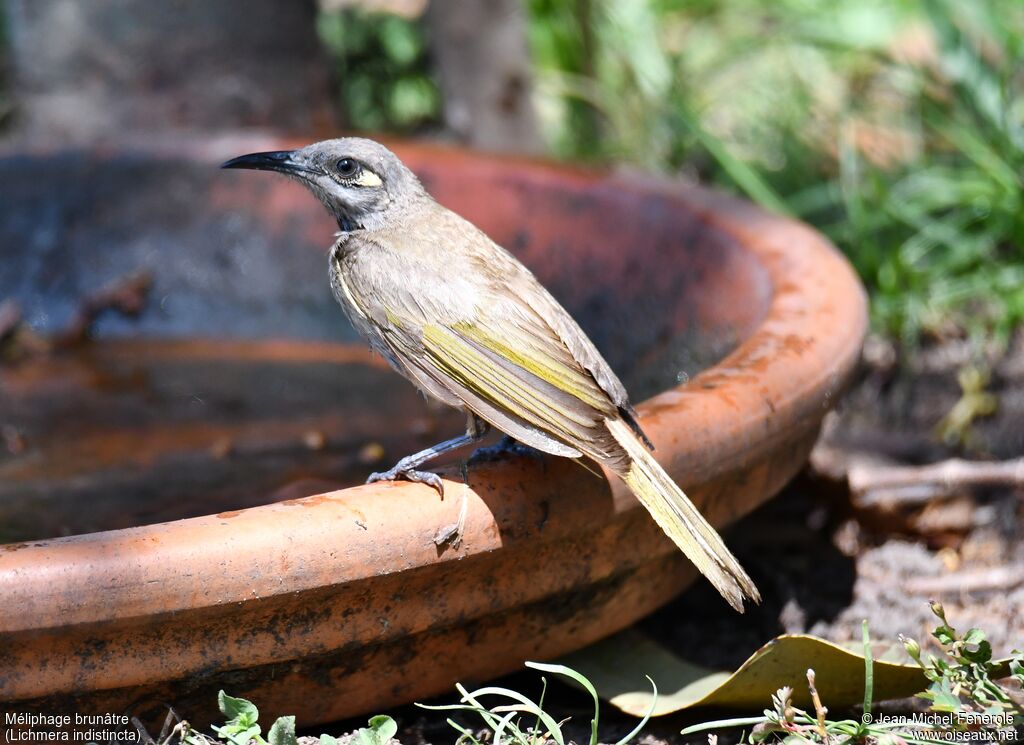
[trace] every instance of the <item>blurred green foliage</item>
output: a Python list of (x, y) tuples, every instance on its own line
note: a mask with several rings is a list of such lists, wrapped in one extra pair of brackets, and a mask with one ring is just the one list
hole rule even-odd
[(423, 33), (418, 21), (389, 14), (371, 12), (358, 8), (348, 8), (336, 11), (319, 13), (318, 21), (319, 34), (333, 60), (341, 106), (348, 126), (357, 130), (370, 130), (406, 133), (437, 122), (440, 116), (440, 96), (436, 85), (430, 76)]
[(848, 254), (872, 292), (875, 327), (913, 344), (928, 334), (971, 333), (1005, 340), (1024, 317), (1024, 13), (1020, 0), (857, 0), (529, 0), (531, 45), (537, 71), (538, 109), (554, 153), (567, 158), (628, 162), (650, 170), (681, 172), (733, 188), (767, 207), (799, 217), (824, 231)]
[[(554, 154), (576, 160), (629, 163), (648, 170), (684, 174), (733, 189), (771, 209), (801, 218), (823, 231), (847, 253), (870, 289), (875, 328), (915, 345), (923, 336), (966, 332), (1005, 341), (1024, 320), (1024, 3), (1017, 0), (847, 0), (528, 0), (531, 49), (536, 68), (536, 100), (545, 136)], [(415, 20), (348, 9), (320, 15), (320, 33), (335, 60), (342, 109), (354, 129), (408, 132), (440, 122), (440, 96), (430, 74), (422, 26)]]

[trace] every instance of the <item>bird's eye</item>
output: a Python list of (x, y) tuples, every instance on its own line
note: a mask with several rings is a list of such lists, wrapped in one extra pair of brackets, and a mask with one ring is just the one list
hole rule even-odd
[(339, 175), (343, 178), (352, 178), (356, 176), (360, 169), (359, 164), (354, 160), (350, 158), (342, 158), (336, 164), (336, 169)]

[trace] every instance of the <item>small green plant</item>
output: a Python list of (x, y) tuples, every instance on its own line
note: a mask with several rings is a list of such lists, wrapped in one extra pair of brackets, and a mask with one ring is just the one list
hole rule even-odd
[[(171, 723), (177, 718), (173, 711), (169, 712), (160, 736), (154, 738), (148, 734), (139, 721), (135, 722), (144, 745), (298, 745), (295, 729), (295, 717), (291, 715), (278, 717), (271, 726), (264, 740), (261, 726), (258, 721), (259, 713), (258, 708), (248, 700), (231, 696), (221, 690), (218, 694), (218, 707), (226, 720), (223, 725), (210, 727), (217, 736), (211, 737), (196, 730), (185, 720), (180, 720), (171, 728)], [(375, 716), (369, 720), (368, 727), (357, 730), (355, 737), (360, 745), (387, 745), (397, 732), (397, 725), (390, 716)], [(319, 739), (319, 745), (339, 745), (339, 740), (324, 733)]]
[(261, 736), (261, 728), (257, 721), (259, 716), (257, 707), (247, 700), (230, 696), (222, 690), (218, 692), (218, 705), (221, 712), (228, 719), (223, 726), (212, 726), (219, 738), (233, 745), (247, 745), (251, 739), (261, 744), (265, 742)]
[[(221, 712), (228, 719), (224, 725), (211, 727), (221, 740), (232, 745), (248, 745), (252, 743), (259, 745), (297, 745), (294, 716), (281, 716), (271, 726), (266, 739), (261, 736), (261, 728), (257, 721), (259, 714), (257, 707), (246, 699), (231, 697), (222, 690), (218, 694), (218, 705)], [(193, 741), (191, 745), (200, 745)]]
[[(908, 653), (921, 667), (930, 682), (929, 688), (918, 696), (931, 702), (931, 711), (952, 714), (951, 723), (962, 729), (976, 729), (976, 724), (991, 720), (1008, 721), (1011, 717), (1014, 724), (1024, 722), (1024, 711), (1007, 689), (992, 679), (1005, 674), (1006, 665), (993, 660), (991, 646), (982, 630), (973, 627), (961, 635), (946, 619), (944, 608), (938, 603), (932, 602), (931, 609), (941, 623), (931, 633), (942, 649), (942, 657), (930, 654), (923, 658), (920, 646), (914, 639), (900, 637)], [(1024, 653), (1016, 650), (1009, 664), (1010, 675), (1024, 685)]]
[[(544, 698), (547, 686), (546, 678), (542, 678), (542, 688), (539, 700), (535, 702), (517, 691), (495, 686), (481, 688), (471, 692), (460, 684), (455, 687), (462, 696), (459, 704), (435, 706), (416, 704), (422, 708), (435, 711), (462, 711), (477, 714), (490, 736), (482, 740), (474, 731), (450, 718), (446, 720), (459, 734), (458, 745), (522, 745), (542, 745), (550, 740), (559, 745), (565, 745), (566, 739), (562, 729), (563, 721), (558, 721), (544, 709)], [(598, 695), (592, 683), (579, 672), (562, 665), (526, 662), (529, 668), (561, 676), (583, 688), (592, 697), (594, 709), (590, 730), (589, 745), (597, 745), (600, 707)], [(614, 745), (626, 745), (636, 737), (647, 723), (657, 699), (657, 687), (649, 677), (654, 693), (651, 707), (635, 728)], [(480, 700), (486, 697), (495, 697), (503, 703), (486, 707)], [(523, 717), (529, 719), (524, 724)]]
[(962, 392), (959, 399), (936, 426), (935, 433), (944, 442), (949, 445), (967, 444), (970, 440), (973, 422), (978, 418), (990, 416), (996, 412), (999, 402), (998, 397), (988, 390), (992, 378), (987, 367), (971, 364), (958, 371), (957, 380)]
[[(392, 718), (384, 715), (376, 715), (368, 721), (369, 727), (358, 729), (357, 734), (361, 745), (386, 745), (397, 734), (397, 725)], [(320, 745), (336, 745), (336, 743), (324, 743), (322, 736)]]

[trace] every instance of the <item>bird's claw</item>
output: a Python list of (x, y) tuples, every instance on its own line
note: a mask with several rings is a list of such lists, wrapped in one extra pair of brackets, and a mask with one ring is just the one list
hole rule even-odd
[(367, 484), (383, 481), (394, 481), (402, 479), (418, 483), (423, 483), (435, 489), (443, 499), (444, 489), (443, 481), (438, 474), (426, 471), (421, 471), (410, 468), (402, 468), (400, 463), (387, 471), (372, 473), (367, 480)]

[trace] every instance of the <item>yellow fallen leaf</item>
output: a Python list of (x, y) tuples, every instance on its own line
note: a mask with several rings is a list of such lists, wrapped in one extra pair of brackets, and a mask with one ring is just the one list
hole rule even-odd
[[(760, 648), (733, 673), (713, 671), (687, 662), (640, 632), (630, 629), (563, 658), (560, 662), (580, 672), (592, 682), (601, 696), (623, 712), (641, 717), (650, 708), (652, 695), (644, 676), (649, 674), (660, 690), (652, 716), (660, 716), (695, 707), (712, 707), (760, 711), (770, 706), (772, 694), (783, 685), (793, 687), (793, 704), (804, 709), (811, 705), (806, 676), (808, 668), (815, 669), (817, 689), (825, 705), (831, 708), (842, 708), (862, 703), (864, 694), (864, 658), (862, 654), (812, 636), (802, 635), (782, 635)], [(894, 662), (875, 658), (873, 667), (874, 700), (883, 700), (907, 697), (926, 689), (928, 682), (917, 664)]]

